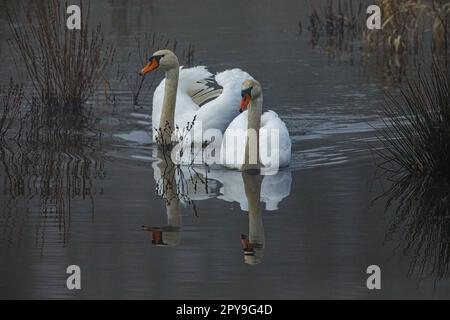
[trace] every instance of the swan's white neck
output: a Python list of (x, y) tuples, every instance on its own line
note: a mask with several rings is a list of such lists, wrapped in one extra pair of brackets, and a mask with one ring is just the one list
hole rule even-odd
[(163, 102), (160, 121), (159, 127), (160, 129), (159, 135), (163, 144), (171, 144), (171, 135), (174, 130), (175, 132), (175, 111), (177, 91), (178, 87), (179, 73), (179, 67), (177, 66), (165, 72), (165, 85)]
[(257, 98), (251, 100), (248, 112), (247, 145), (246, 143), (244, 169), (245, 171), (252, 170), (260, 170), (259, 147), (259, 133), (261, 124), (262, 104), (263, 99), (262, 95)]

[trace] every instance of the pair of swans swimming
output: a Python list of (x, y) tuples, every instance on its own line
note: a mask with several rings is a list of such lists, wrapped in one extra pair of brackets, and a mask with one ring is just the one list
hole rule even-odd
[[(148, 63), (139, 73), (143, 75), (156, 69), (162, 69), (165, 73), (165, 77), (154, 91), (152, 117), (153, 139), (164, 143), (173, 141), (172, 133), (175, 128), (187, 128), (196, 130), (200, 125), (202, 133), (209, 129), (216, 129), (223, 133), (223, 139), (220, 148), (220, 159), (224, 166), (241, 170), (265, 168), (274, 165), (264, 156), (270, 153), (277, 156), (277, 167), (284, 167), (289, 165), (291, 154), (291, 143), (288, 131), (284, 123), (274, 111), (262, 112), (263, 97), (261, 85), (246, 72), (239, 69), (226, 70), (215, 75), (215, 80), (221, 88), (207, 86), (213, 75), (203, 66), (188, 68), (180, 68), (176, 55), (171, 50), (159, 50), (153, 54)], [(244, 133), (246, 139), (235, 139), (236, 129)], [(277, 134), (278, 141), (272, 142), (271, 135)], [(250, 132), (256, 132), (256, 138), (251, 141)], [(231, 139), (235, 143), (226, 143)], [(250, 164), (250, 159), (257, 159)]]

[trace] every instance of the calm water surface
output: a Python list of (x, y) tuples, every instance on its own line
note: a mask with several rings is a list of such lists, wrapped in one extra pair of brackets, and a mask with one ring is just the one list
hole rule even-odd
[[(292, 166), (275, 176), (265, 176), (261, 183), (262, 214), (248, 214), (248, 203), (242, 174), (231, 170), (197, 167), (193, 173), (186, 169), (172, 176), (185, 187), (179, 209), (170, 209), (160, 194), (164, 177), (151, 138), (151, 91), (142, 95), (141, 108), (133, 109), (128, 86), (122, 81), (115, 90), (116, 102), (114, 106), (92, 101), (97, 128), (63, 144), (40, 143), (30, 146), (10, 141), (3, 145), (0, 157), (0, 298), (259, 298), (263, 299), (334, 298), (450, 298), (450, 283), (446, 273), (438, 277), (434, 268), (416, 269), (418, 258), (433, 259), (435, 266), (448, 270), (447, 258), (432, 251), (414, 250), (415, 237), (404, 236), (402, 222), (397, 220), (393, 233), (394, 210), (385, 211), (385, 200), (371, 202), (391, 185), (376, 172), (377, 158), (371, 150), (376, 144), (374, 128), (381, 125), (377, 114), (382, 106), (382, 86), (361, 70), (355, 56), (333, 61), (310, 46), (307, 25), (308, 3), (304, 1), (248, 1), (143, 1), (109, 0), (92, 3), (93, 14), (102, 21), (106, 36), (118, 49), (116, 61), (126, 70), (135, 72), (140, 64), (127, 58), (137, 35), (155, 32), (184, 44), (195, 44), (195, 64), (206, 64), (212, 73), (236, 66), (246, 70), (262, 83), (264, 90), (264, 108), (275, 110), (287, 124), (293, 141)], [(20, 77), (10, 59), (6, 40), (10, 37), (3, 17), (0, 26), (1, 81), (5, 83), (10, 76)], [(75, 263), (82, 268), (82, 291), (67, 291), (65, 268)], [(372, 264), (380, 265), (382, 272), (382, 291), (369, 291), (366, 287), (366, 267)], [(253, 256), (245, 256), (241, 244), (241, 234), (257, 238), (263, 245), (256, 248)], [(298, 34), (298, 20), (303, 21), (303, 34)], [(418, 222), (409, 220), (404, 227)]]

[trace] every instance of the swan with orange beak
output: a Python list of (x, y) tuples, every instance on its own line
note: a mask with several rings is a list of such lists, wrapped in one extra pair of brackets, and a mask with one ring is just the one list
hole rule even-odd
[(240, 114), (232, 121), (225, 132), (222, 142), (220, 159), (223, 165), (230, 168), (234, 168), (243, 171), (248, 171), (261, 170), (261, 172), (271, 172), (276, 173), (280, 167), (285, 167), (289, 165), (291, 156), (291, 142), (288, 130), (285, 124), (274, 111), (269, 111), (262, 113), (263, 101), (262, 85), (254, 79), (248, 79), (242, 82), (241, 93)]

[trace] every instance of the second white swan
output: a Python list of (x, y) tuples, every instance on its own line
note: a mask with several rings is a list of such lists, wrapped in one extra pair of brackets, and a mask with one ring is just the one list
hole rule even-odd
[[(245, 171), (254, 169), (258, 170), (262, 169), (268, 172), (273, 171), (277, 171), (281, 167), (285, 167), (289, 165), (291, 157), (291, 142), (288, 130), (285, 124), (278, 116), (275, 112), (270, 110), (262, 114), (262, 109), (263, 99), (262, 88), (259, 82), (253, 79), (248, 79), (242, 82), (241, 101), (241, 114), (232, 121), (226, 130), (223, 138), (220, 157), (223, 165), (227, 167)], [(253, 138), (251, 132), (255, 133)]]

